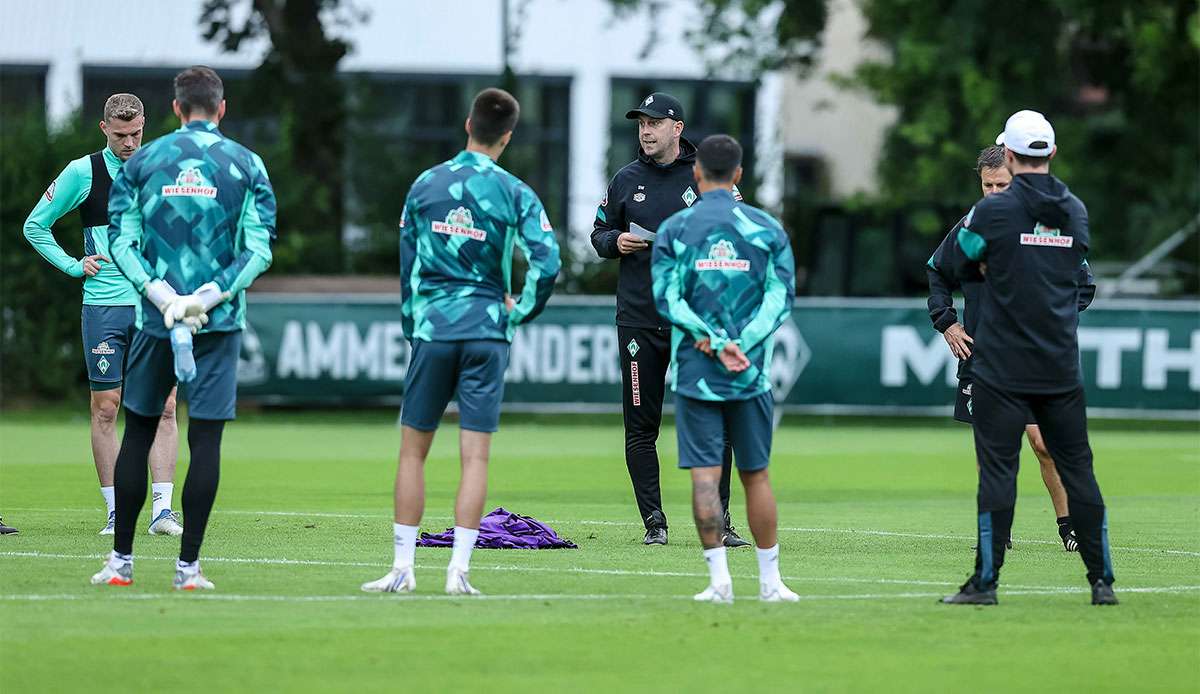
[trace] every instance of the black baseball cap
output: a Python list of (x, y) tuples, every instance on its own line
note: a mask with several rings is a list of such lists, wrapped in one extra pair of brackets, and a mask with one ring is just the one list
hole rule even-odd
[(681, 104), (676, 98), (668, 94), (660, 92), (655, 92), (646, 97), (638, 106), (626, 113), (626, 119), (637, 119), (639, 115), (645, 115), (654, 118), (667, 118), (679, 121), (684, 121), (684, 112)]

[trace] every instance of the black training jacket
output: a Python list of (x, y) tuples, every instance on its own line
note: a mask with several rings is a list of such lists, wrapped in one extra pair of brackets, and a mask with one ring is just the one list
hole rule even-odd
[[(1087, 305), (1094, 293), (1086, 263), (1090, 242), (1088, 215), (1084, 204), (1068, 190), (1067, 186), (1049, 174), (1018, 174), (1007, 191), (984, 198), (969, 212), (956, 236), (955, 271), (959, 282), (983, 281), (978, 300), (978, 317), (974, 337), (972, 374), (977, 380), (1011, 392), (1046, 393), (1071, 391), (1081, 385), (1077, 332), (1079, 311)], [(986, 263), (986, 274), (980, 275), (980, 263)]]
[(671, 164), (664, 166), (657, 164), (639, 149), (637, 159), (621, 169), (614, 175), (598, 208), (591, 237), (592, 243), (601, 258), (619, 258), (616, 324), (625, 327), (670, 329), (670, 325), (659, 315), (654, 303), (650, 268), (652, 248), (622, 256), (617, 248), (617, 236), (629, 230), (630, 221), (654, 232), (666, 218), (695, 202), (699, 196), (693, 174), (697, 148), (688, 140), (680, 138), (680, 156)]
[[(968, 336), (974, 338), (977, 332), (979, 295), (983, 285), (978, 279), (959, 280), (955, 275), (956, 257), (963, 254), (957, 245), (957, 235), (967, 217), (959, 220), (937, 248), (925, 265), (929, 288), (928, 309), (931, 323), (940, 334), (960, 320), (954, 305), (953, 291), (959, 289), (963, 296), (963, 315), (961, 322)], [(1094, 279), (1085, 260), (1081, 268), (1078, 310), (1083, 311), (1089, 306), (1094, 297), (1096, 289)], [(972, 359), (960, 360), (958, 378), (970, 377)]]

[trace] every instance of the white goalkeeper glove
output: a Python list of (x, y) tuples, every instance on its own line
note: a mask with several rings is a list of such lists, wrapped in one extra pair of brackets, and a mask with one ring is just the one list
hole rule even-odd
[(215, 282), (208, 282), (197, 289), (194, 293), (176, 298), (164, 313), (164, 323), (169, 330), (175, 322), (182, 322), (192, 327), (194, 333), (200, 328), (195, 325), (195, 321), (199, 321), (200, 326), (208, 322), (207, 313), (213, 308), (229, 298), (229, 294), (222, 291)]
[[(147, 282), (144, 287), (145, 296), (158, 308), (165, 319), (171, 306), (179, 297), (175, 290), (165, 281), (161, 279), (155, 279)], [(169, 329), (170, 324), (166, 325)]]

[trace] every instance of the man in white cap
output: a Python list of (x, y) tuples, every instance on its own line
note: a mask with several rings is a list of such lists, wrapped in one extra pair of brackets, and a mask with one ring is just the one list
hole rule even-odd
[(956, 274), (963, 280), (984, 281), (979, 302), (979, 323), (973, 346), (975, 441), (980, 472), (977, 500), (978, 544), (974, 572), (957, 594), (943, 599), (944, 604), (996, 604), (998, 578), (1011, 528), (1017, 493), (1016, 480), (1026, 409), (1033, 413), (1067, 492), (1069, 509), (1095, 605), (1116, 605), (1104, 502), (1093, 470), (1077, 336), (1079, 295), (1086, 276), (1086, 258), (1090, 243), (1087, 209), (1050, 171), (1050, 160), (1056, 153), (1054, 129), (1041, 113), (1020, 110), (1009, 118), (1000, 139), (1013, 180), (1007, 191), (983, 198), (971, 209), (957, 238)]

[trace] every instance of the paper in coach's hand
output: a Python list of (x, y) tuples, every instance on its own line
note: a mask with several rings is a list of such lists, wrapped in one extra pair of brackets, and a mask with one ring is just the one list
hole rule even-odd
[(629, 228), (629, 232), (638, 238), (652, 244), (656, 238), (656, 233), (645, 228), (634, 222), (630, 222)]

